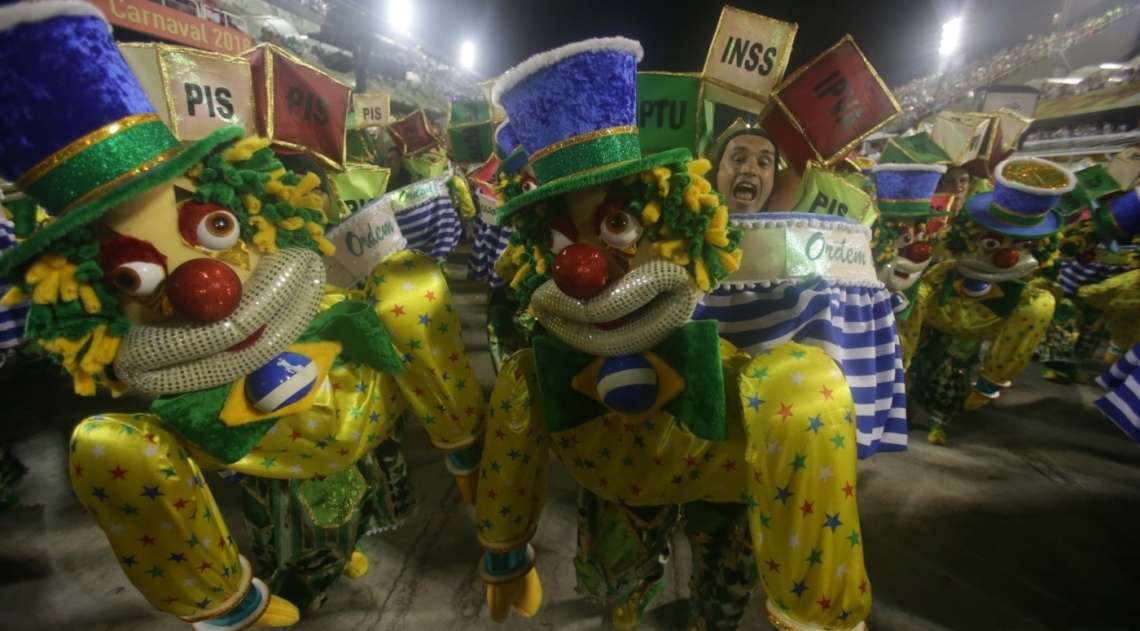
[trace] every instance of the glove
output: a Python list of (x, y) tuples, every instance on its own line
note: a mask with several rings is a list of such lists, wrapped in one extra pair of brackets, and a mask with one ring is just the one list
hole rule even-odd
[(492, 583), (487, 585), (487, 602), (493, 621), (501, 623), (506, 621), (512, 608), (525, 618), (531, 618), (540, 608), (542, 601), (542, 588), (536, 569), (532, 567), (526, 574), (515, 578), (503, 583)]
[(479, 467), (484, 442), (481, 439), (469, 447), (453, 452), (447, 453), (445, 461), (448, 470), (454, 477), (461, 494), (466, 504), (475, 505), (478, 487)]
[(533, 549), (529, 544), (525, 547), (507, 552), (486, 552), (484, 561), (480, 565), (480, 573), (487, 586), (487, 602), (493, 620), (500, 623), (506, 621), (512, 608), (525, 618), (531, 618), (539, 609), (542, 602), (542, 587), (534, 564), (535, 554)]

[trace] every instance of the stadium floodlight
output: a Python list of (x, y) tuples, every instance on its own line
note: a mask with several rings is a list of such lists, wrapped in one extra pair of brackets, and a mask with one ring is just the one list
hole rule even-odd
[(962, 19), (958, 17), (945, 23), (942, 28), (942, 37), (939, 52), (943, 57), (951, 57), (957, 50), (960, 42)]
[(471, 41), (466, 41), (461, 45), (460, 52), (460, 63), (463, 68), (470, 70), (474, 68), (476, 52), (475, 46)]
[(401, 33), (406, 33), (410, 31), (411, 26), (413, 19), (413, 12), (410, 0), (388, 0), (387, 11), (387, 16), (389, 23), (394, 30)]

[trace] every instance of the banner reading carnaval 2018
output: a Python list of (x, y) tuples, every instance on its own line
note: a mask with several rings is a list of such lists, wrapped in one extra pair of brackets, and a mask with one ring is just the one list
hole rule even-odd
[(236, 55), (253, 46), (252, 38), (247, 34), (147, 0), (85, 0), (101, 10), (111, 24), (180, 44), (232, 55)]

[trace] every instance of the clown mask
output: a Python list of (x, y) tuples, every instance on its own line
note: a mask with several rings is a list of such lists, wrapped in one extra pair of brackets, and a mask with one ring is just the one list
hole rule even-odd
[(998, 283), (1020, 278), (1037, 269), (1039, 262), (1032, 252), (1038, 241), (1029, 239), (1020, 239), (991, 232), (985, 232), (976, 242), (971, 250), (955, 260), (955, 267), (962, 276), (979, 281), (990, 283)]
[(877, 276), (890, 292), (901, 292), (907, 290), (917, 282), (930, 263), (933, 250), (928, 240), (925, 220), (899, 220), (890, 222), (889, 228), (898, 235), (895, 239), (895, 256), (888, 261), (877, 266)]
[[(253, 239), (243, 238), (243, 220), (233, 208), (199, 200), (197, 181), (184, 176), (117, 207), (103, 217), (99, 261), (106, 283), (113, 287), (132, 329), (123, 338), (114, 361), (114, 376), (129, 386), (155, 395), (188, 392), (228, 384), (262, 366), (291, 345), (315, 317), (324, 292), (325, 272), (320, 254), (306, 247), (279, 247), (263, 228)], [(308, 185), (276, 186), (272, 179), (267, 187), (278, 191), (277, 199), (292, 207), (291, 201), (313, 210), (271, 226), (274, 235), (291, 227), (302, 231), (307, 239), (321, 231), (315, 221), (321, 201), (307, 191)], [(247, 195), (245, 205), (257, 211), (261, 203)], [(244, 220), (265, 227), (255, 212)]]

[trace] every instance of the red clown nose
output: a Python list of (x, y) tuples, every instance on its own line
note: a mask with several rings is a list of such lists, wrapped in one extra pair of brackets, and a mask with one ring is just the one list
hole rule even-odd
[(587, 300), (601, 292), (608, 283), (608, 264), (603, 253), (591, 245), (578, 243), (569, 245), (562, 249), (554, 260), (553, 279), (560, 291), (578, 300)]
[(237, 309), (242, 297), (241, 281), (234, 270), (224, 263), (208, 258), (199, 258), (190, 260), (180, 265), (172, 272), (167, 280), (167, 295), (173, 308), (178, 314), (195, 321), (205, 323), (221, 321), (230, 315)]

